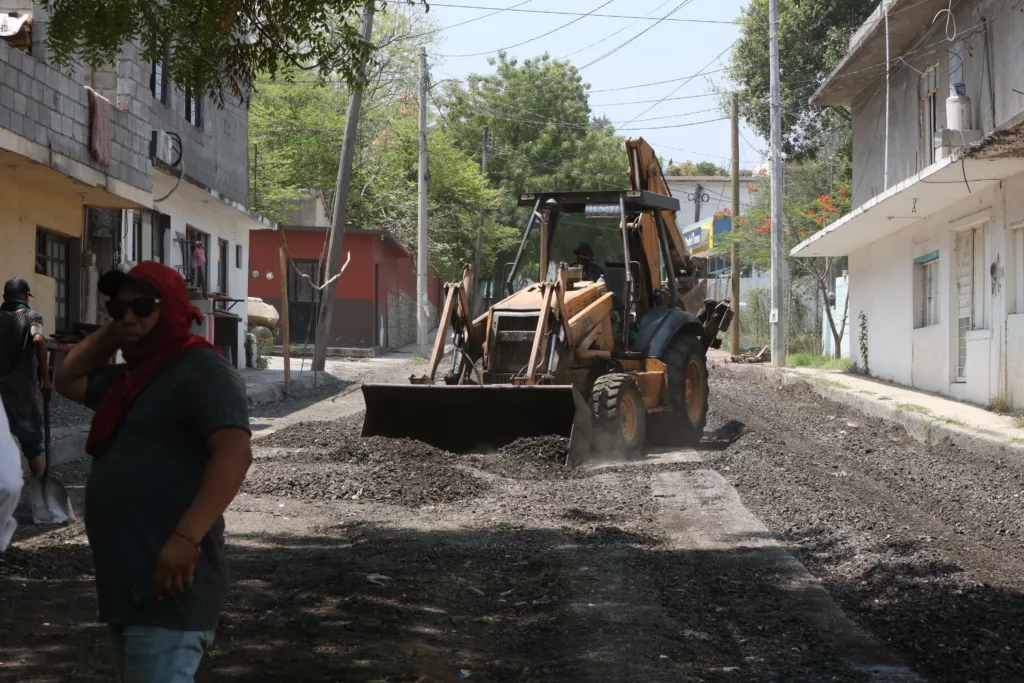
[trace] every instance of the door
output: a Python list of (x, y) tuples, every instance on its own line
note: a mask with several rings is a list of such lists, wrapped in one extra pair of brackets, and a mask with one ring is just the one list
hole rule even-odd
[(50, 277), (56, 281), (54, 330), (66, 329), (70, 323), (69, 307), (70, 301), (69, 289), (70, 271), (69, 267), (71, 238), (43, 229), (37, 229), (36, 260), (36, 273)]
[(974, 279), (973, 230), (966, 230), (956, 234), (955, 259), (955, 286), (954, 299), (956, 327), (955, 346), (953, 357), (953, 381), (959, 383), (966, 382), (967, 334), (972, 328), (974, 296)]
[(374, 347), (380, 348), (383, 345), (382, 332), (383, 323), (381, 319), (379, 307), (380, 296), (379, 283), (379, 264), (374, 264), (373, 311), (374, 339)]
[[(298, 259), (294, 261), (294, 267), (289, 269), (289, 280), (288, 284), (290, 321), (289, 328), (290, 339), (292, 344), (308, 344), (315, 336), (315, 327), (318, 308), (319, 292), (312, 284), (319, 285), (319, 261)], [(303, 275), (308, 276), (308, 280)]]

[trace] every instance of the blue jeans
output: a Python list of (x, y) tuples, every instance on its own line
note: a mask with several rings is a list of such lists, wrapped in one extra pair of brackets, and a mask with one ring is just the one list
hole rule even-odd
[(182, 631), (146, 626), (111, 626), (111, 633), (120, 683), (192, 683), (205, 651), (213, 643), (214, 631)]

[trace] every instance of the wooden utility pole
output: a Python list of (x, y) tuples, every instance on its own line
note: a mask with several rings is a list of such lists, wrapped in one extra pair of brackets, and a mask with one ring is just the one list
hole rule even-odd
[[(344, 232), (347, 219), (349, 190), (365, 76), (365, 61), (360, 63), (357, 83), (351, 90), (335, 192), (327, 266), (325, 272), (327, 283), (321, 294), (312, 370), (324, 371), (332, 320), (334, 296), (337, 280), (331, 279), (340, 266)], [(362, 17), (361, 33), (364, 41), (369, 42), (371, 38), (374, 9), (374, 2), (366, 3)]]
[(428, 277), (427, 238), (427, 189), (428, 173), (426, 117), (426, 101), (428, 90), (428, 80), (425, 48), (421, 48), (419, 58), (420, 77), (419, 90), (419, 158), (418, 181), (418, 239), (417, 268), (417, 347), (419, 357), (427, 357), (427, 344), (428, 324), (427, 307), (429, 299), (427, 288)]
[(738, 223), (740, 212), (740, 186), (739, 133), (738, 94), (734, 92), (732, 96), (731, 124), (732, 130), (732, 211), (731, 272), (731, 295), (733, 315), (731, 330), (731, 353), (735, 356), (740, 354), (740, 285), (741, 273), (739, 256)]
[[(288, 251), (283, 245), (280, 249), (280, 271), (282, 306), (280, 321), (282, 325), (282, 336), (284, 371), (284, 391), (287, 395), (290, 391), (290, 327), (288, 277)], [(279, 223), (279, 230), (282, 228)]]

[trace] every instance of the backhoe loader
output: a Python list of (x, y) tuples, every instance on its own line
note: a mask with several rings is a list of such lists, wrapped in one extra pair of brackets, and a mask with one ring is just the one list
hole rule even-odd
[[(449, 283), (427, 375), (412, 377), (409, 385), (364, 384), (366, 408), (362, 435), (414, 438), (455, 453), (495, 449), (521, 437), (559, 435), (571, 438), (567, 465), (574, 466), (591, 460), (636, 457), (647, 443), (690, 446), (703, 437), (708, 401), (707, 349), (721, 345), (717, 333), (727, 331), (732, 315), (728, 301), (705, 300), (698, 282), (702, 264), (688, 252), (675, 219), (680, 203), (671, 196), (653, 149), (641, 138), (629, 138), (626, 145), (629, 158), (629, 189), (588, 192), (539, 192), (523, 194), (517, 203), (530, 211), (524, 233), (503, 289), (507, 296), (474, 320), (470, 313), (471, 267), (464, 267), (462, 280)], [(547, 277), (560, 218), (575, 214), (591, 218), (617, 218), (622, 244), (622, 262), (606, 262), (598, 281), (582, 280), (582, 269), (560, 262), (554, 278)], [(539, 233), (539, 282), (515, 292), (513, 286), (535, 233)], [(449, 329), (452, 334), (450, 361), (441, 383), (436, 383), (438, 370), (444, 360)]]

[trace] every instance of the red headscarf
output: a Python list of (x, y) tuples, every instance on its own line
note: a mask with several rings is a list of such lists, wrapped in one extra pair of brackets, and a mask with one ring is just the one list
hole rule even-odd
[(145, 261), (132, 268), (127, 274), (130, 278), (143, 281), (157, 290), (161, 301), (159, 319), (154, 329), (137, 342), (121, 349), (128, 368), (113, 382), (95, 411), (85, 449), (92, 456), (99, 457), (116, 433), (130, 405), (172, 362), (191, 349), (200, 348), (217, 349), (204, 339), (191, 333), (191, 324), (202, 320), (199, 310), (190, 304), (184, 280), (176, 270), (153, 261)]

